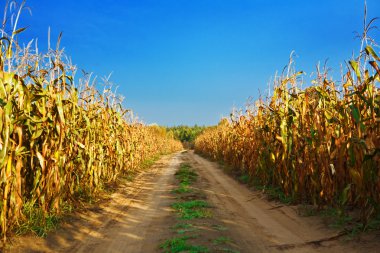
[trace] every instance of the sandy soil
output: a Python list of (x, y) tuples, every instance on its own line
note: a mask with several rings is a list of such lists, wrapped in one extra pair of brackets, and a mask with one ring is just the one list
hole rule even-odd
[(327, 228), (319, 217), (299, 217), (295, 207), (283, 205), (263, 199), (260, 193), (251, 190), (236, 181), (222, 171), (216, 163), (207, 160), (190, 151), (163, 157), (149, 170), (141, 174), (131, 183), (121, 185), (119, 190), (112, 195), (110, 200), (90, 210), (78, 212), (59, 229), (45, 238), (37, 238), (33, 236), (26, 236), (15, 238), (6, 252), (92, 252), (160, 252), (158, 245), (164, 240), (171, 237), (172, 233), (169, 228), (174, 224), (172, 211), (170, 206), (174, 199), (172, 192), (175, 186), (175, 172), (181, 162), (189, 162), (199, 175), (200, 187), (213, 207), (216, 219), (229, 229), (224, 234), (234, 240), (240, 252), (365, 252), (379, 252), (380, 244), (380, 238), (378, 234), (373, 234), (369, 237), (351, 241), (345, 241), (338, 231)]
[(197, 168), (198, 172), (203, 179), (208, 181), (207, 193), (211, 202), (218, 207), (217, 210), (225, 223), (229, 226), (232, 238), (239, 243), (242, 249), (241, 252), (344, 252), (378, 252), (378, 247), (380, 242), (379, 237), (375, 241), (347, 242), (343, 240), (338, 231), (327, 228), (319, 217), (300, 217), (297, 213), (297, 208), (290, 206), (286, 206), (263, 199), (261, 194), (251, 190), (225, 174), (219, 167), (217, 163), (211, 162), (193, 153), (187, 154), (193, 162), (193, 167)]
[(152, 168), (136, 177), (135, 181), (120, 186), (120, 189), (111, 196), (110, 200), (86, 211), (78, 212), (59, 229), (44, 238), (38, 238), (34, 236), (25, 236), (13, 239), (7, 252), (16, 253), (49, 252), (89, 252), (93, 253), (100, 252), (157, 252), (159, 242), (166, 237), (167, 226), (166, 221), (172, 214), (169, 203), (173, 197), (171, 193), (175, 171), (178, 166), (180, 153), (173, 156), (166, 156), (159, 160)]

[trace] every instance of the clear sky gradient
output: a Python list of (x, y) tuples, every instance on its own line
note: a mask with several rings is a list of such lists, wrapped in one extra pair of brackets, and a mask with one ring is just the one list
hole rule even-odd
[[(119, 86), (118, 90), (126, 99), (124, 103), (125, 107), (133, 109), (144, 122), (165, 125), (193, 124), (204, 125), (216, 124), (222, 116), (228, 116), (233, 106), (241, 108), (249, 97), (258, 98), (260, 91), (265, 92), (268, 82), (277, 70), (281, 71), (287, 63), (291, 51), (296, 50), (296, 67), (308, 74), (315, 70), (315, 65), (328, 59), (334, 74), (339, 75), (339, 65), (359, 50), (360, 42), (354, 39), (355, 31), (362, 32), (364, 2), (357, 0), (311, 0), (307, 1), (227, 0), (106, 0), (99, 1), (79, 0), (72, 1), (28, 0), (27, 5), (32, 9), (32, 17), (26, 11), (21, 18), (22, 26), (30, 26), (19, 38), (25, 40), (38, 37), (40, 48), (46, 48), (48, 27), (51, 27), (53, 39), (63, 32), (62, 45), (79, 69), (84, 69), (101, 77), (113, 72), (112, 82)], [(380, 17), (380, 0), (367, 0), (369, 18)], [(379, 29), (371, 35), (379, 39)], [(5, 0), (0, 0), (3, 7)]]

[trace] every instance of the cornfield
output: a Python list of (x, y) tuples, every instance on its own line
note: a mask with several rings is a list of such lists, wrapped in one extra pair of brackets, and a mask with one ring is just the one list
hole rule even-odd
[(210, 128), (197, 138), (195, 144), (196, 151), (217, 160), (221, 160), (236, 170), (249, 175), (252, 181), (262, 185), (280, 188), (284, 194), (299, 202), (308, 203), (320, 206), (359, 207), (361, 220), (365, 225), (369, 218), (379, 212), (380, 206), (380, 91), (379, 87), (380, 75), (380, 59), (371, 44), (363, 44), (360, 56), (347, 63), (347, 70), (339, 83), (328, 77), (327, 71), (318, 69), (316, 78), (309, 87), (302, 89), (301, 72), (296, 72), (291, 61), (286, 72), (275, 80), (273, 94), (248, 106), (245, 112), (232, 113), (230, 119), (223, 119), (218, 126)]
[(168, 134), (164, 128), (140, 124), (133, 119), (131, 111), (123, 109), (121, 105), (122, 101), (107, 87), (101, 92), (97, 90), (90, 75), (84, 75), (76, 86), (75, 68), (59, 47), (59, 38), (56, 49), (51, 49), (45, 54), (39, 53), (32, 42), (21, 48), (15, 39), (24, 29), (13, 28), (9, 36), (3, 27), (0, 42), (0, 197), (0, 208), (1, 234), (5, 237), (12, 227), (23, 222), (25, 218), (22, 208), (27, 204), (42, 209), (45, 214), (58, 213), (64, 203), (74, 203), (79, 193), (95, 194), (106, 184), (115, 181), (118, 175), (136, 170), (144, 161), (160, 154), (172, 152), (181, 148), (181, 144)]

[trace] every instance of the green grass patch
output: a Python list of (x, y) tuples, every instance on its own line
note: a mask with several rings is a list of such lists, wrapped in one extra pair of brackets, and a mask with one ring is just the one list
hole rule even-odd
[(189, 223), (178, 223), (171, 228), (173, 229), (177, 229), (175, 230), (180, 229), (185, 229), (193, 227), (193, 225)]
[(191, 192), (191, 190), (190, 185), (196, 180), (198, 176), (194, 170), (192, 170), (190, 165), (185, 163), (181, 164), (179, 169), (175, 174), (176, 178), (180, 181), (180, 184), (178, 188), (173, 191), (173, 192), (178, 194)]
[(218, 248), (218, 252), (222, 252), (233, 253), (241, 253), (239, 251), (228, 248)]
[(360, 234), (369, 231), (380, 229), (380, 215), (373, 217), (365, 224), (361, 223), (357, 212), (356, 215), (344, 210), (342, 207), (329, 207), (323, 210), (319, 210), (315, 207), (308, 205), (301, 205), (298, 209), (300, 215), (305, 217), (310, 216), (319, 216), (325, 219), (325, 222), (328, 223), (328, 227), (336, 229), (343, 230), (347, 232), (348, 239), (352, 239), (356, 237)]
[(177, 234), (181, 234), (181, 235), (186, 233), (193, 232), (197, 231), (199, 229), (195, 227), (192, 224), (188, 223), (177, 223), (176, 225), (171, 228), (175, 230), (176, 230)]
[(128, 171), (123, 173), (118, 176), (121, 180), (123, 180), (127, 182), (132, 182), (136, 177), (139, 173), (138, 173), (135, 171)]
[(304, 204), (298, 207), (298, 214), (303, 217), (305, 217), (316, 216), (318, 213), (318, 211), (316, 207)]
[(173, 193), (180, 194), (184, 193), (188, 193), (192, 191), (189, 185), (185, 183), (180, 183), (179, 187), (177, 189), (173, 190)]
[(193, 170), (189, 164), (183, 163), (185, 164), (181, 164), (179, 169), (175, 174), (176, 178), (180, 180), (181, 183), (186, 183), (190, 184), (196, 180), (198, 176), (196, 172)]
[(232, 240), (228, 237), (220, 236), (222, 237), (219, 237), (213, 240), (213, 244), (217, 245), (226, 244), (232, 242)]
[(373, 230), (380, 229), (380, 214), (377, 215), (377, 216), (369, 220), (369, 222), (367, 224), (366, 229), (370, 231)]
[(290, 204), (295, 203), (295, 201), (294, 197), (290, 195), (286, 195), (283, 190), (279, 187), (277, 187), (270, 185), (263, 184), (260, 180), (254, 178), (252, 181), (252, 184), (256, 190), (266, 192), (264, 193), (268, 196), (269, 200), (277, 200), (285, 204)]
[(207, 202), (202, 200), (191, 200), (193, 201), (178, 202), (173, 204), (171, 207), (177, 211), (181, 219), (189, 220), (197, 218), (207, 218), (212, 216), (211, 212), (205, 208), (208, 208), (209, 206)]
[(227, 231), (228, 229), (228, 228), (222, 225), (212, 225), (211, 227), (216, 230), (219, 231)]
[(282, 203), (286, 204), (290, 204), (294, 202), (294, 198), (293, 197), (289, 195), (289, 196), (284, 193), (281, 188), (277, 187), (266, 187), (265, 191), (266, 195), (267, 193), (270, 199), (272, 199), (278, 200)]
[(348, 238), (354, 238), (360, 234), (368, 231), (375, 230), (380, 228), (380, 215), (379, 215), (368, 220), (367, 224), (363, 224), (357, 217), (355, 218), (340, 208), (334, 208), (330, 207), (320, 212), (320, 216), (327, 218), (330, 222), (329, 227), (337, 229), (343, 229), (347, 231)]
[(40, 237), (46, 237), (49, 232), (54, 230), (58, 228), (61, 218), (61, 217), (55, 214), (45, 214), (41, 208), (35, 206), (30, 203), (25, 203), (23, 209), (23, 213), (27, 219), (22, 223), (15, 229), (15, 233), (18, 235), (26, 234), (31, 232), (35, 234)]
[(210, 251), (207, 247), (198, 245), (192, 245), (187, 241), (190, 239), (195, 237), (187, 236), (181, 236), (183, 237), (178, 237), (166, 240), (165, 242), (160, 245), (160, 248), (164, 250), (165, 253), (189, 252), (194, 253), (206, 253)]
[(242, 175), (238, 178), (240, 182), (245, 183), (243, 184), (248, 184), (250, 182), (250, 178), (248, 174), (244, 174)]
[[(205, 201), (199, 199), (203, 196), (198, 196), (198, 191), (190, 196), (187, 193), (194, 191), (191, 186), (197, 179), (198, 175), (188, 163), (182, 163), (175, 174), (175, 176), (178, 181), (178, 187), (172, 193), (179, 194), (178, 199), (182, 199), (182, 200), (172, 204), (171, 206), (175, 211), (180, 219), (185, 220), (189, 220), (201, 218), (207, 218), (212, 216), (211, 210), (207, 209), (211, 206)], [(193, 245), (191, 240), (199, 236), (194, 234), (201, 230), (199, 228), (187, 222), (180, 222), (172, 227), (176, 235), (176, 236), (163, 242), (159, 247), (166, 253), (187, 252), (196, 253), (211, 252), (207, 247), (199, 245)], [(187, 200), (191, 198), (193, 200)]]
[(347, 215), (339, 209), (337, 208), (328, 208), (322, 211), (321, 212), (321, 216), (327, 218), (331, 219), (332, 221), (329, 225), (329, 227), (340, 229), (343, 228), (353, 221), (353, 219), (351, 216)]
[(141, 167), (142, 169), (146, 169), (152, 166), (160, 157), (160, 155), (156, 155), (158, 156), (155, 156), (151, 158), (147, 159), (142, 162)]
[(190, 227), (192, 228), (181, 229), (177, 230), (177, 234), (183, 235), (182, 234), (194, 232), (198, 231), (198, 228), (194, 227)]

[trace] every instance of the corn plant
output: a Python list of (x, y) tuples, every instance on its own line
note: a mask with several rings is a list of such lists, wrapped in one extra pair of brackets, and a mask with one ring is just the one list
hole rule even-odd
[(331, 79), (326, 71), (318, 69), (316, 78), (308, 88), (303, 89), (300, 77), (303, 73), (295, 71), (290, 63), (287, 72), (275, 80), (273, 95), (248, 106), (244, 114), (232, 113), (231, 119), (223, 119), (218, 126), (208, 129), (196, 139), (195, 150), (217, 160), (222, 160), (233, 167), (250, 175), (251, 179), (268, 186), (280, 187), (285, 195), (301, 202), (308, 202), (322, 207), (326, 205), (355, 206), (361, 209), (361, 219), (364, 225), (373, 214), (380, 212), (380, 92), (379, 88), (380, 74), (380, 59), (371, 43), (364, 43), (360, 55), (347, 63), (347, 70), (342, 78), (343, 82), (341, 86)]
[(15, 29), (16, 25), (9, 36), (3, 26), (0, 42), (0, 208), (1, 233), (5, 239), (10, 229), (22, 223), (26, 219), (23, 209), (26, 205), (42, 210), (45, 216), (60, 213), (62, 205), (66, 203), (76, 203), (80, 194), (93, 194), (103, 189), (104, 185), (115, 181), (119, 174), (128, 173), (138, 169), (144, 161), (161, 154), (168, 153), (181, 149), (181, 144), (166, 132), (164, 128), (153, 126), (146, 126), (133, 120), (132, 112), (123, 108), (121, 99), (108, 87), (101, 92), (97, 89), (90, 76), (86, 75), (75, 83), (75, 68), (59, 47), (59, 37), (56, 49), (49, 48), (48, 53), (40, 54), (37, 49), (32, 49), (32, 42), (22, 48), (17, 42), (17, 35), (25, 29)]

